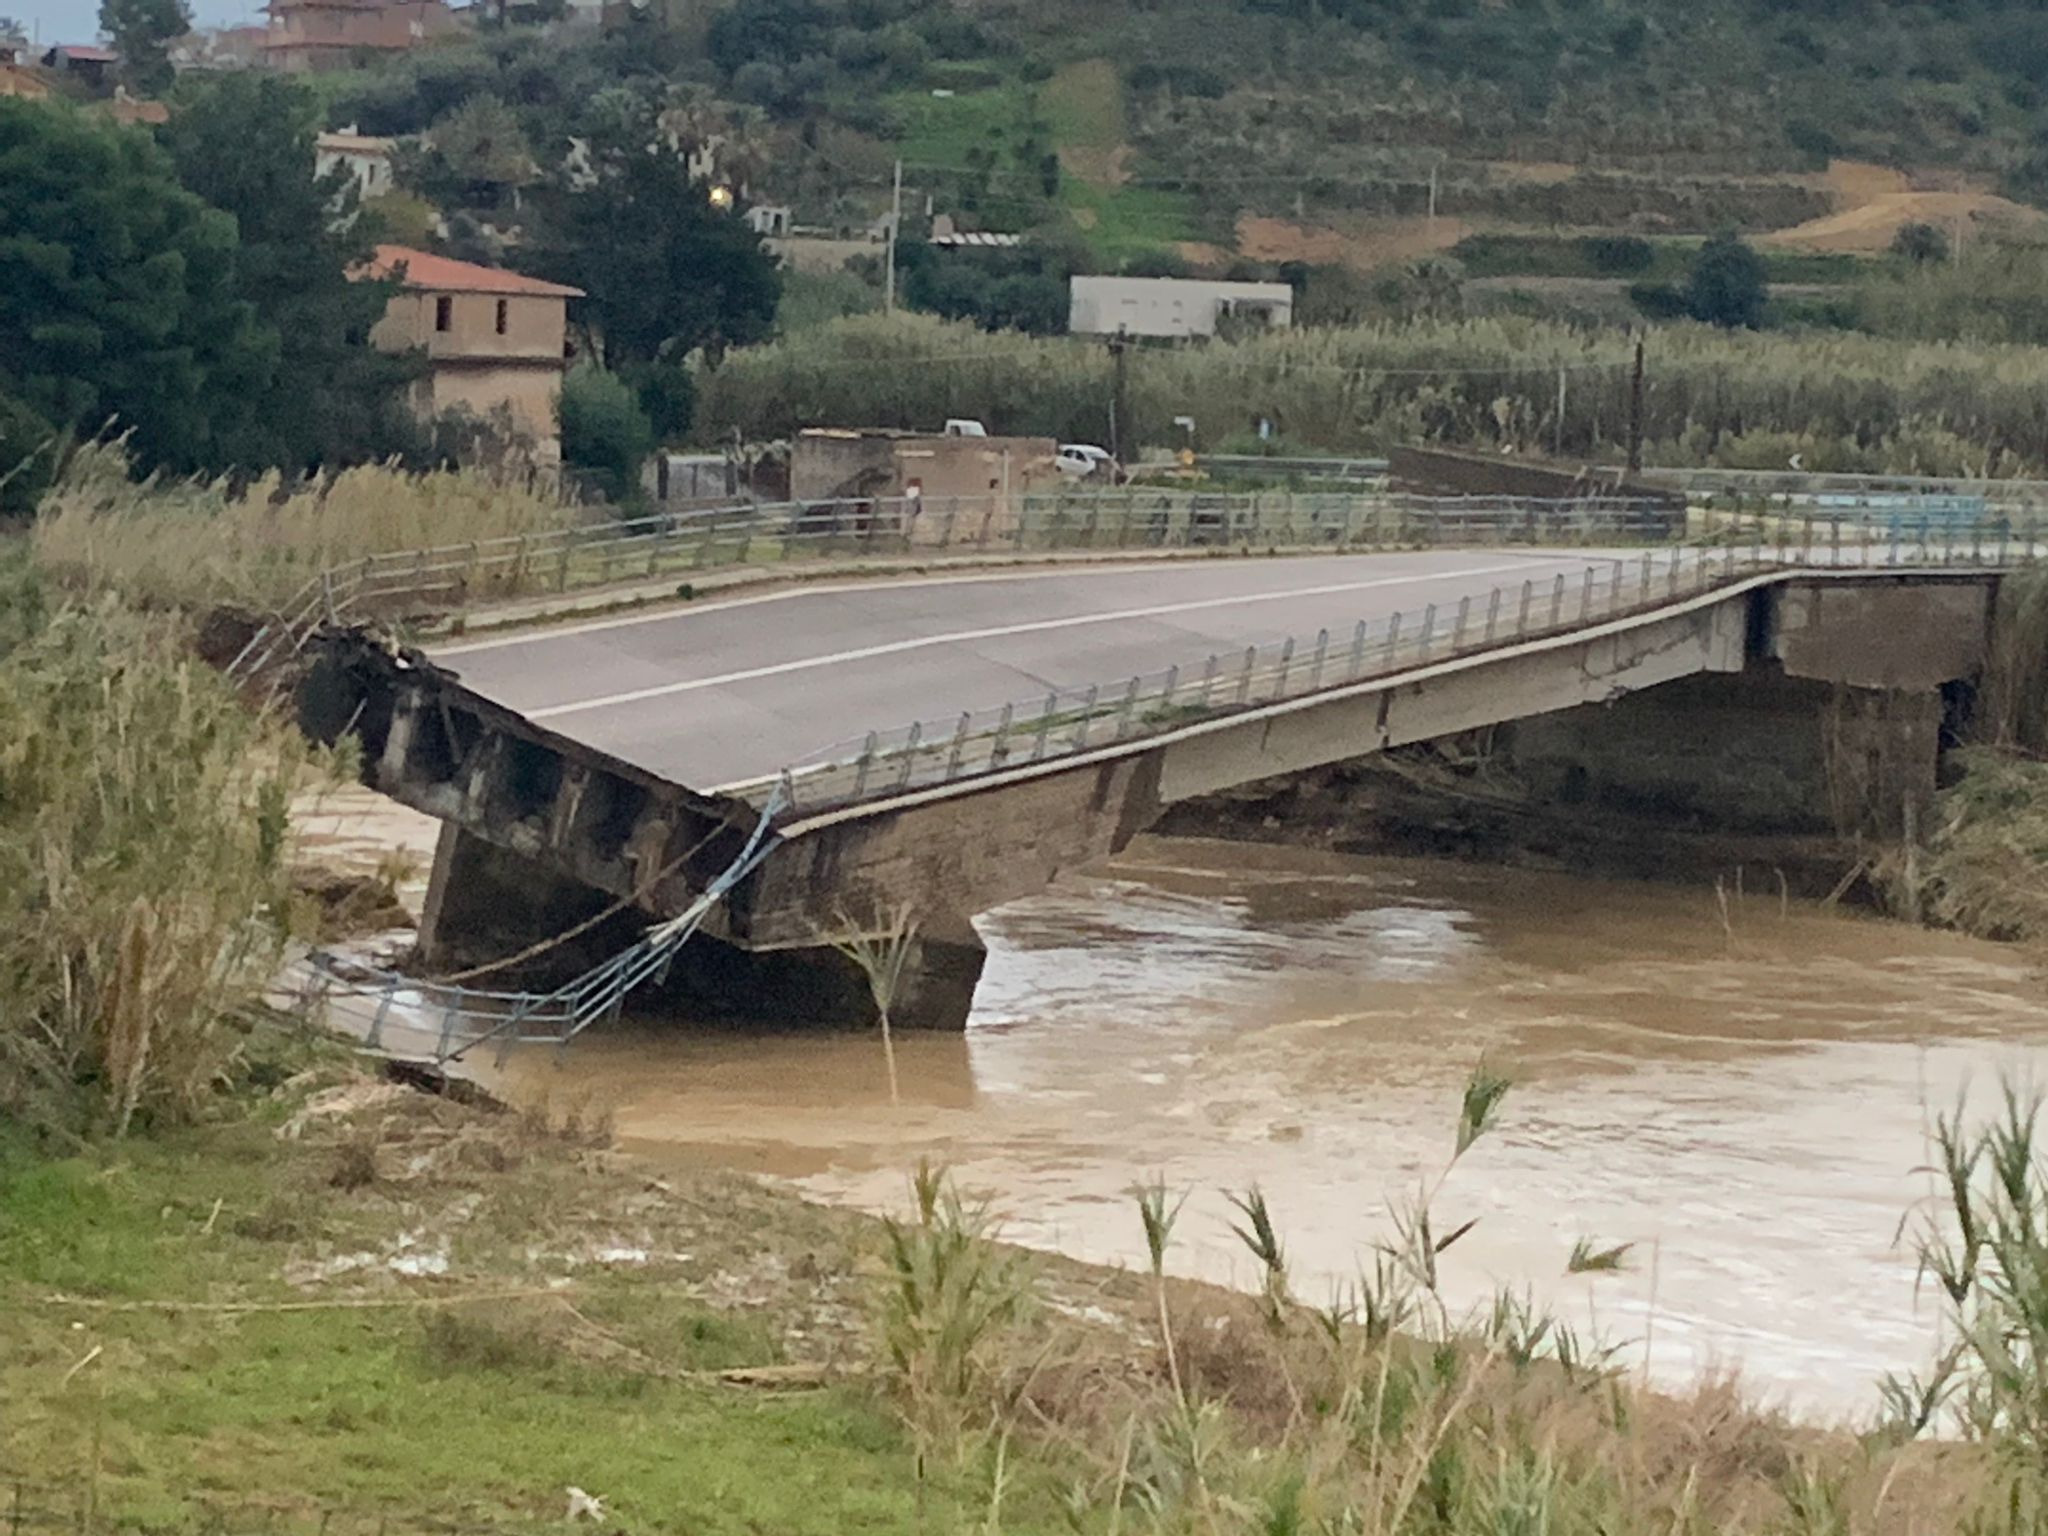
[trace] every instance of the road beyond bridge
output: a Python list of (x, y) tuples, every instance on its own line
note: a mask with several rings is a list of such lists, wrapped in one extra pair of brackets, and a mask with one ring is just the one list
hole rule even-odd
[(924, 942), (898, 1021), (953, 1028), (965, 1021), (982, 956), (969, 919), (1121, 848), (1172, 803), (1465, 730), (1612, 701), (1689, 676), (1760, 673), (1915, 700), (1914, 727), (1857, 746), (1910, 794), (1931, 789), (1942, 686), (1980, 671), (1999, 564), (1983, 545), (1877, 549), (1504, 548), (1119, 564), (806, 585), (697, 606), (400, 652), (359, 631), (329, 637), (301, 692), (301, 716), (317, 735), (360, 734), (368, 783), (444, 821), (421, 943), (435, 963), (497, 958), (578, 923), (598, 950), (699, 899), (772, 802), (777, 843), (677, 957), (668, 984), (679, 1008), (780, 1019), (860, 1019), (870, 1004), (828, 939), (903, 911), (918, 920)]

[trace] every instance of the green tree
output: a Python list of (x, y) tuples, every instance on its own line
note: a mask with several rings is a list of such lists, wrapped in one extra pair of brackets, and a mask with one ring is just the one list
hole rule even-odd
[(1695, 319), (1726, 328), (1756, 328), (1761, 325), (1768, 296), (1765, 265), (1761, 257), (1734, 233), (1721, 233), (1705, 242), (1691, 269), (1686, 288), (1686, 311)]
[(25, 516), (34, 512), (52, 478), (59, 454), (58, 434), (48, 421), (21, 402), (0, 394), (0, 518)]
[(561, 449), (565, 465), (578, 472), (585, 485), (615, 503), (626, 503), (639, 497), (639, 469), (654, 446), (654, 431), (632, 387), (617, 375), (595, 368), (576, 368), (565, 376), (560, 399)]
[(277, 345), (276, 370), (262, 407), (221, 450), (236, 464), (303, 467), (384, 457), (404, 449), (412, 439), (400, 392), (418, 365), (377, 352), (366, 340), (387, 303), (392, 284), (349, 281), (348, 272), (371, 256), (374, 224), (356, 216), (354, 184), (344, 169), (313, 176), (319, 107), (309, 91), (279, 76), (246, 72), (222, 75), (184, 99), (162, 135), (185, 188), (236, 218), (240, 233), (235, 286)]
[(235, 222), (178, 184), (166, 156), (148, 136), (71, 107), (0, 98), (0, 394), (10, 394), (56, 428), (93, 436), (110, 423), (131, 433), (134, 452), (142, 464), (184, 470), (219, 466), (260, 400), (274, 367), (276, 348), (235, 288)]
[(517, 115), (504, 101), (488, 94), (471, 97), (433, 125), (411, 175), (419, 190), (440, 206), (495, 210), (508, 204), (516, 190), (535, 179), (534, 160)]
[(1949, 244), (1947, 238), (1939, 228), (1929, 223), (1914, 221), (1899, 226), (1890, 245), (1891, 253), (1917, 264), (1942, 261), (1949, 256)]
[(559, 178), (544, 200), (536, 240), (521, 255), (534, 272), (584, 289), (580, 313), (592, 350), (605, 367), (618, 370), (655, 362), (676, 363), (699, 347), (716, 357), (726, 348), (765, 339), (772, 327), (781, 284), (775, 264), (735, 209), (716, 207), (704, 182), (691, 180), (683, 159), (650, 135), (591, 146), (589, 173)]
[(99, 27), (121, 58), (121, 71), (130, 88), (146, 96), (157, 96), (168, 89), (173, 79), (168, 45), (191, 31), (192, 16), (184, 0), (100, 0)]

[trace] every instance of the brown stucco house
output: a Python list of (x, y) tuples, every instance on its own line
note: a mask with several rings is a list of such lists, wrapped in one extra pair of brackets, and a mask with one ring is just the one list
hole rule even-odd
[(404, 52), (457, 29), (458, 21), (444, 0), (269, 0), (267, 34), (261, 46), (264, 62), (271, 68), (288, 72), (311, 72), (352, 67), (369, 58)]
[(559, 461), (558, 397), (566, 361), (566, 303), (583, 295), (578, 289), (404, 247), (383, 245), (359, 275), (401, 282), (370, 339), (378, 348), (392, 352), (423, 351), (430, 365), (416, 387), (416, 408), (424, 420), (460, 408), (483, 420), (508, 411), (513, 426), (533, 440), (536, 459), (550, 463)]

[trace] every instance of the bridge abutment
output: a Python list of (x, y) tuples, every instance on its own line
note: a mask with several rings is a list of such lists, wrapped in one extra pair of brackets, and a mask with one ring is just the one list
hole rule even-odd
[[(652, 919), (637, 908), (614, 913), (563, 944), (548, 942), (605, 912), (615, 898), (558, 873), (541, 861), (498, 846), (452, 823), (443, 823), (419, 928), (420, 958), (438, 973), (502, 960), (548, 944), (505, 977), (477, 985), (545, 985), (568, 979), (631, 944)], [(661, 987), (650, 987), (636, 999), (636, 1009), (691, 1019), (775, 1027), (861, 1028), (875, 1024), (878, 1010), (859, 967), (829, 944), (753, 951), (700, 932), (679, 950)], [(966, 918), (943, 915), (922, 921), (891, 1011), (897, 1029), (964, 1030), (987, 951)]]

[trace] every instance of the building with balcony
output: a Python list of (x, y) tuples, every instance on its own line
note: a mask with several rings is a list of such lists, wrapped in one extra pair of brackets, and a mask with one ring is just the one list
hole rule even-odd
[(459, 23), (444, 0), (269, 0), (267, 32), (262, 48), (264, 61), (271, 68), (289, 72), (311, 72), (352, 67), (370, 58), (404, 52), (453, 31)]

